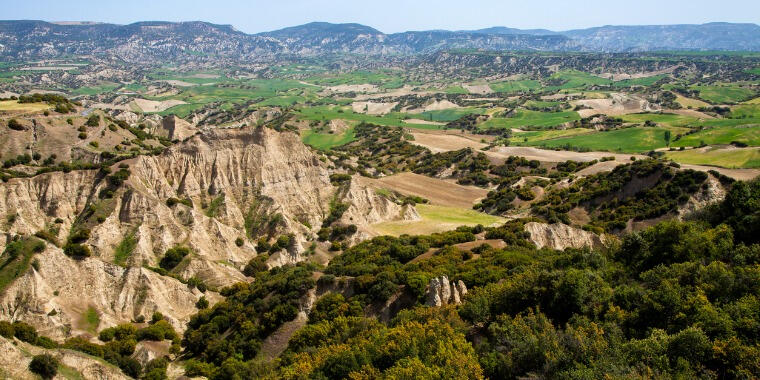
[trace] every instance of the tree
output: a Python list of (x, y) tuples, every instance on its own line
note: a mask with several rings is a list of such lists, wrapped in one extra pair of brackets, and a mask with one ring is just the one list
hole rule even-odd
[(100, 121), (100, 117), (98, 115), (94, 114), (91, 114), (86, 123), (87, 126), (94, 127), (98, 126)]
[(671, 132), (670, 130), (666, 130), (664, 134), (664, 139), (668, 147), (670, 146), (671, 138)]
[(35, 355), (29, 365), (29, 370), (34, 373), (40, 375), (44, 379), (51, 379), (56, 376), (58, 367), (58, 360), (48, 354)]
[(7, 124), (10, 129), (17, 130), (17, 131), (24, 130), (24, 127), (15, 119), (10, 119), (7, 123)]

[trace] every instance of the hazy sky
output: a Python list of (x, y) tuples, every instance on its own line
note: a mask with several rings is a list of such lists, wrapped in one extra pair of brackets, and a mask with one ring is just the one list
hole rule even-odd
[(716, 21), (760, 23), (760, 0), (642, 0), (632, 1), (610, 0), (519, 0), (406, 0), (202, 0), (38, 0), (32, 1), (2, 0), (0, 19), (39, 19), (49, 21), (97, 21), (123, 24), (149, 20), (184, 21), (199, 20), (222, 24), (231, 24), (240, 30), (250, 33), (267, 31), (314, 21), (343, 22), (355, 22), (369, 25), (387, 33), (411, 30), (442, 29), (474, 29), (495, 26), (560, 30), (606, 25), (700, 23)]

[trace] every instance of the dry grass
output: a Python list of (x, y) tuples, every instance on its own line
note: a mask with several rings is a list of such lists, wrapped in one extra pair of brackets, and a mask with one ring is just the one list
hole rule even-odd
[(52, 107), (45, 103), (19, 103), (15, 100), (7, 100), (3, 101), (0, 101), (0, 111), (13, 112), (31, 113), (36, 112), (40, 112), (52, 109)]

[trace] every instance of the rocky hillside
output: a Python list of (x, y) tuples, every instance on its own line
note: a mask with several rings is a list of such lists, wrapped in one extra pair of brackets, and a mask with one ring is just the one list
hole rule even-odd
[(500, 27), (471, 31), (451, 31), (439, 30), (386, 34), (370, 27), (357, 24), (312, 23), (254, 35), (245, 34), (227, 25), (218, 25), (202, 22), (142, 22), (126, 25), (92, 23), (78, 24), (57, 24), (40, 21), (0, 21), (0, 57), (16, 59), (49, 58), (76, 55), (111, 55), (130, 62), (176, 59), (203, 60), (208, 58), (259, 61), (285, 56), (309, 56), (340, 53), (382, 55), (427, 53), (455, 49), (567, 51), (648, 51), (669, 49), (710, 50), (760, 50), (760, 25), (717, 23), (699, 25), (639, 26), (611, 26), (563, 32), (553, 32), (542, 30), (522, 30)]
[[(0, 293), (0, 320), (24, 320), (54, 339), (89, 332), (160, 311), (176, 330), (183, 331), (198, 299), (204, 295), (212, 303), (220, 298), (213, 290), (246, 279), (244, 267), (256, 257), (270, 267), (303, 261), (314, 255), (326, 255), (330, 242), (317, 242), (317, 233), (328, 217), (334, 229), (351, 227), (354, 240), (368, 236), (364, 227), (370, 223), (417, 216), (412, 207), (399, 205), (350, 181), (338, 187), (331, 184), (326, 165), (292, 133), (254, 128), (215, 130), (197, 134), (157, 156), (141, 156), (121, 162), (109, 169), (46, 173), (28, 178), (14, 178), (0, 185), (0, 215), (4, 215), (2, 247), (21, 236), (36, 235), (48, 241), (45, 249), (33, 254), (34, 264)], [(185, 254), (168, 265), (171, 250)], [(83, 315), (97, 313), (96, 327)]]

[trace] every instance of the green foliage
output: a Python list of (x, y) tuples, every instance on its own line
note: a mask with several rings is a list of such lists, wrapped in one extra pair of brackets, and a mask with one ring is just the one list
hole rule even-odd
[(9, 119), (7, 123), (8, 128), (13, 129), (11, 130), (21, 131), (25, 129), (16, 119)]
[(33, 238), (17, 238), (7, 245), (0, 259), (0, 293), (6, 289), (14, 280), (22, 276), (31, 266), (33, 256), (37, 253), (44, 251), (45, 247), (45, 243), (39, 239)]
[(562, 222), (569, 224), (568, 212), (575, 207), (584, 207), (589, 211), (591, 218), (591, 226), (599, 227), (606, 231), (623, 230), (630, 219), (639, 220), (655, 218), (676, 210), (679, 205), (685, 203), (691, 195), (698, 191), (707, 178), (706, 173), (690, 170), (674, 171), (663, 162), (649, 159), (636, 161), (631, 164), (618, 166), (610, 172), (596, 174), (580, 179), (567, 188), (552, 190), (545, 195), (544, 199), (533, 205), (533, 212), (543, 217), (551, 223)]
[(114, 263), (120, 266), (125, 266), (128, 260), (131, 256), (135, 249), (137, 245), (136, 230), (130, 230), (124, 237), (116, 247), (114, 253)]
[(167, 199), (166, 204), (168, 207), (172, 207), (177, 204), (182, 204), (188, 207), (192, 208), (193, 206), (192, 200), (188, 198), (180, 199), (172, 197), (171, 197)]
[(99, 115), (92, 113), (88, 118), (85, 124), (86, 125), (90, 127), (96, 127), (99, 125), (100, 121), (100, 116), (97, 116)]
[(59, 361), (52, 356), (48, 354), (42, 354), (40, 355), (35, 355), (29, 364), (29, 370), (44, 379), (51, 379), (57, 375), (58, 371)]
[(262, 341), (285, 322), (292, 320), (298, 312), (299, 300), (315, 283), (312, 277), (313, 266), (301, 264), (295, 266), (286, 266), (259, 273), (256, 280), (250, 284), (240, 283), (220, 291), (226, 298), (209, 309), (200, 310), (190, 321), (182, 342), (188, 355), (199, 362), (198, 367), (210, 372), (223, 371), (228, 359), (239, 358), (245, 361), (253, 359), (258, 353)]
[(176, 267), (184, 258), (186, 256), (191, 253), (190, 249), (186, 247), (179, 246), (168, 249), (162, 258), (159, 263), (159, 267), (167, 271), (170, 271)]
[(222, 193), (213, 199), (205, 211), (206, 216), (212, 218), (217, 216), (224, 204), (225, 194)]

